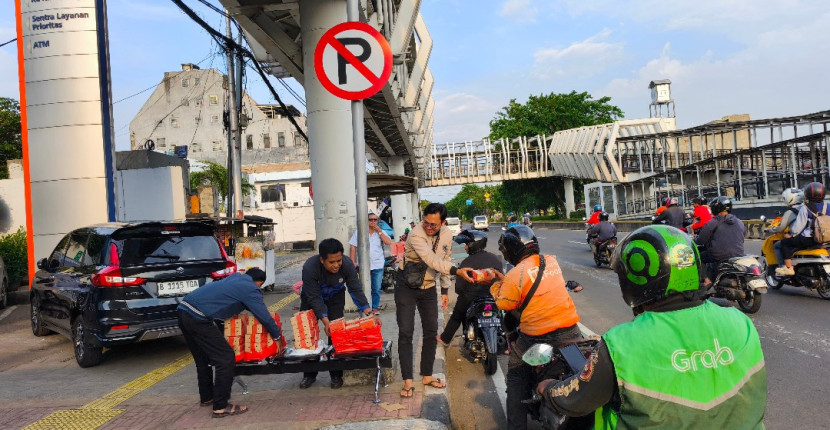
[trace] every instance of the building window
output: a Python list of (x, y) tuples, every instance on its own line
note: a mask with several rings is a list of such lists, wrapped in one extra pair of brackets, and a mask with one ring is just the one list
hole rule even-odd
[(302, 137), (300, 134), (294, 134), (294, 145), (297, 146), (301, 146), (303, 142), (303, 138)]
[(165, 148), (166, 148), (166, 138), (160, 137), (158, 138), (156, 138), (156, 147), (160, 149)]
[(201, 147), (200, 143), (196, 142), (194, 142), (191, 144), (191, 148), (192, 152), (201, 152)]
[(263, 139), (263, 147), (267, 149), (271, 147), (271, 143), (270, 136), (269, 134), (264, 134), (262, 135)]
[(188, 87), (189, 83), (189, 82), (188, 78), (183, 78), (181, 81), (182, 88), (183, 87)]
[(260, 198), (262, 203), (275, 202), (285, 201), (285, 190), (284, 185), (275, 184), (273, 185), (268, 185), (260, 187)]
[(211, 105), (218, 105), (218, 96), (216, 95), (209, 95), (209, 101)]
[(248, 150), (252, 150), (253, 148), (253, 136), (251, 135), (247, 135), (246, 138), (246, 146)]
[(304, 188), (309, 188), (311, 186), (311, 182), (303, 182), (302, 184), (301, 182), (301, 187)]
[(285, 147), (285, 137), (284, 132), (279, 132), (278, 135), (278, 146), (281, 147)]
[(213, 149), (214, 152), (218, 152), (222, 150), (222, 145), (220, 141), (212, 141), (212, 145)]
[(194, 101), (195, 101), (195, 106), (197, 107), (201, 107), (203, 103), (203, 99), (200, 95), (199, 97), (196, 97)]
[(171, 126), (174, 128), (179, 128), (179, 122), (177, 118), (173, 117), (171, 119)]
[(212, 115), (211, 118), (211, 123), (218, 123), (219, 121), (219, 115)]
[(181, 105), (184, 106), (189, 106), (190, 104), (190, 102), (188, 98), (183, 98), (182, 101)]
[(195, 77), (194, 80), (194, 85), (196, 86), (200, 85), (200, 79), (199, 77)]

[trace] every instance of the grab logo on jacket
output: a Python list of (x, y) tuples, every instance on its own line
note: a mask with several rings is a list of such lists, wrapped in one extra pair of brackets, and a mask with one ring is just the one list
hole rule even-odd
[(702, 366), (703, 368), (716, 369), (721, 365), (726, 366), (734, 362), (734, 354), (730, 348), (720, 346), (717, 337), (714, 340), (714, 350), (694, 351), (688, 352), (684, 349), (679, 349), (674, 351), (671, 357), (672, 366), (677, 370), (681, 372), (696, 371)]

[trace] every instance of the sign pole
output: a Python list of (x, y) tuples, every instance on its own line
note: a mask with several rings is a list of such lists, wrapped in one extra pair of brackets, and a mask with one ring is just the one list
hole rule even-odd
[[(368, 197), (366, 164), (363, 105), (362, 100), (352, 100), (351, 104), (353, 139), (354, 170), (356, 191), (357, 255), (359, 263), (359, 273), (364, 292), (371, 307), (371, 281), (369, 253), (368, 208)], [(347, 0), (347, 21), (359, 21), (359, 0)]]

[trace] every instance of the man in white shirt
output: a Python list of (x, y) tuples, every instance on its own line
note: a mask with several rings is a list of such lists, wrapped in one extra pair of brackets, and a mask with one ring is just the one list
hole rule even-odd
[[(369, 226), (369, 258), (370, 269), (372, 310), (375, 315), (379, 314), (380, 297), (384, 263), (384, 257), (383, 244), (391, 245), (392, 241), (383, 231), (378, 224), (378, 216), (370, 211), (368, 216)], [(357, 246), (358, 242), (356, 230), (349, 241), (350, 249), (350, 258), (358, 265), (364, 263), (357, 260)]]

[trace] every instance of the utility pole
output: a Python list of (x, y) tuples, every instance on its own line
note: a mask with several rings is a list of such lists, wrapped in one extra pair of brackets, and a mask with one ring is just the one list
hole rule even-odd
[[(235, 87), (236, 109), (234, 116), (237, 125), (236, 126), (234, 149), (232, 161), (234, 172), (233, 176), (234, 198), (234, 206), (237, 212), (243, 210), (242, 197), (241, 148), (242, 136), (242, 125), (240, 121), (243, 109), (242, 90), (242, 79), (244, 66), (242, 50), (237, 50), (236, 55), (235, 68), (236, 66)], [(240, 30), (237, 35), (238, 46), (242, 46), (242, 34)]]
[[(236, 217), (236, 211), (241, 208), (236, 205), (237, 200), (241, 200), (236, 194), (236, 179), (235, 158), (237, 144), (235, 140), (238, 128), (238, 113), (235, 93), (236, 89), (235, 77), (234, 56), (231, 46), (226, 46), (226, 53), (227, 60), (228, 98), (229, 125), (228, 134), (228, 163), (227, 167), (228, 181), (227, 215), (230, 219)], [(231, 22), (229, 11), (226, 10), (226, 35), (229, 40), (232, 40)]]

